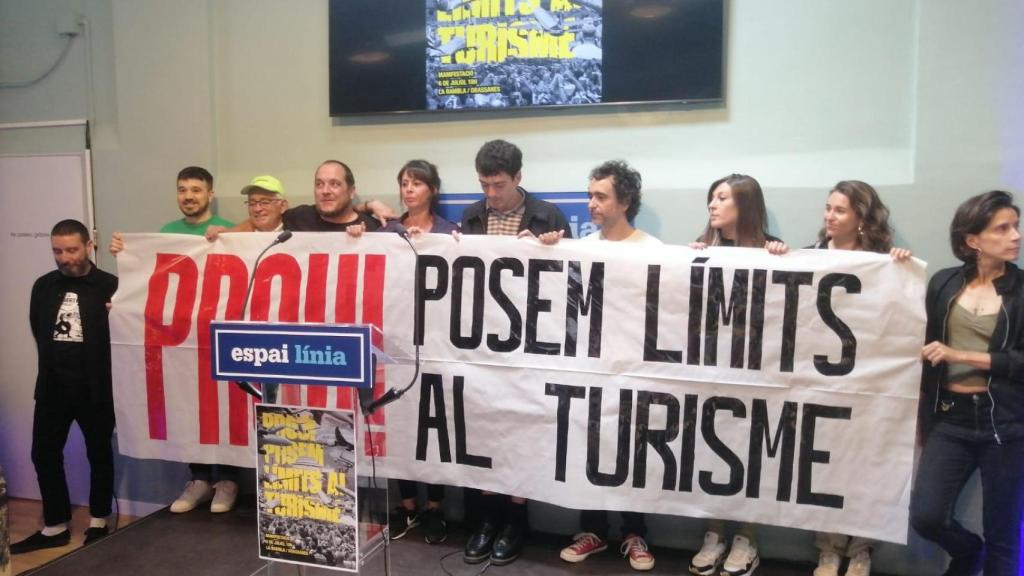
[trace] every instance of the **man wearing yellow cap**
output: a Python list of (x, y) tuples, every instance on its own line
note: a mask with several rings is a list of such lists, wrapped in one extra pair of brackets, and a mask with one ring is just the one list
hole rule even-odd
[(247, 186), (243, 187), (241, 194), (247, 197), (245, 201), (250, 219), (256, 231), (273, 232), (282, 230), (283, 225), (282, 220), (283, 214), (288, 207), (283, 185), (277, 178), (268, 175), (254, 177)]

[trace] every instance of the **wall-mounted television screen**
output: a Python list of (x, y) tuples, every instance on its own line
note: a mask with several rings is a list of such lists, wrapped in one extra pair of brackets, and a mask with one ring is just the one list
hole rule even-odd
[(330, 114), (340, 116), (409, 112), (610, 105), (675, 102), (688, 103), (714, 102), (723, 99), (724, 0), (329, 0)]

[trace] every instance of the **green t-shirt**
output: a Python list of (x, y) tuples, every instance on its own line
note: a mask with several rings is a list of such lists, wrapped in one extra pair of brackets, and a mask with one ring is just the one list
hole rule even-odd
[(158, 231), (161, 233), (186, 234), (195, 235), (204, 235), (208, 227), (212, 225), (223, 226), (229, 228), (234, 226), (234, 223), (226, 220), (214, 214), (211, 218), (199, 224), (190, 224), (186, 222), (184, 218), (173, 221), (166, 224)]

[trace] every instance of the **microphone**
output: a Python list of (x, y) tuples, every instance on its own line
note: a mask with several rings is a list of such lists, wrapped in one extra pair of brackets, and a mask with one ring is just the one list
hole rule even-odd
[[(252, 290), (257, 269), (260, 261), (267, 251), (276, 245), (281, 244), (289, 240), (293, 235), (292, 231), (286, 230), (278, 235), (273, 241), (260, 252), (251, 271), (242, 310), (239, 319), (244, 320)], [(262, 391), (254, 387), (251, 383), (242, 381), (234, 381), (237, 386), (247, 393), (262, 401), (265, 396)]]
[[(417, 381), (420, 373), (420, 344), (416, 343), (415, 348), (415, 369), (414, 374), (407, 385), (400, 389), (390, 388), (378, 398), (368, 403), (361, 402), (361, 406), (367, 415), (371, 415), (376, 410), (401, 398)], [(420, 284), (415, 278), (416, 273), (418, 273), (419, 254), (412, 242), (407, 228), (399, 222), (395, 222), (395, 232), (407, 242), (415, 257), (414, 263), (415, 269), (414, 278), (414, 295), (415, 303), (419, 301)], [(418, 334), (422, 319), (419, 314), (414, 314), (414, 334)]]
[(402, 392), (394, 388), (390, 388), (377, 399), (367, 404), (364, 402), (363, 409), (367, 416), (373, 414), (378, 409), (398, 399), (402, 396)]
[[(396, 221), (393, 225), (395, 229), (394, 231), (401, 237), (408, 241), (410, 236), (407, 228), (401, 223)], [(414, 254), (415, 252), (415, 248), (413, 248)]]

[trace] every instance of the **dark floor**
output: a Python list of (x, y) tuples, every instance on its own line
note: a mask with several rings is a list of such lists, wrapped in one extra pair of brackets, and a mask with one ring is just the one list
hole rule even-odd
[(239, 507), (227, 514), (212, 514), (205, 506), (185, 514), (172, 514), (166, 508), (114, 532), (111, 536), (68, 554), (34, 570), (23, 573), (41, 576), (106, 576), (196, 576), (219, 574), (251, 575), (266, 563), (257, 556), (256, 515), (254, 502)]
[[(570, 564), (559, 559), (559, 550), (570, 541), (565, 537), (534, 533), (523, 556), (512, 564), (504, 566), (468, 565), (462, 561), (462, 545), (466, 539), (462, 531), (455, 531), (445, 544), (437, 546), (428, 545), (414, 533), (391, 544), (392, 573), (396, 575), (419, 575), (450, 574), (458, 576), (472, 576), (486, 569), (487, 576), (543, 576), (596, 574), (611, 576), (635, 576), (639, 573), (631, 569), (627, 560), (617, 553), (618, 543), (611, 543), (607, 551), (592, 556), (582, 563)], [(647, 573), (681, 575), (688, 574), (688, 565), (693, 552), (671, 549), (652, 548), (656, 561), (655, 568)], [(815, 567), (809, 564), (768, 561), (762, 561), (761, 566), (756, 572), (757, 576), (810, 576)]]
[[(124, 575), (169, 576), (240, 575), (267, 574), (262, 569), (266, 563), (257, 556), (256, 516), (253, 502), (244, 502), (230, 514), (214, 515), (202, 509), (186, 514), (172, 514), (165, 509), (128, 526), (106, 539), (67, 555), (28, 574), (40, 576)], [(448, 541), (438, 546), (427, 545), (416, 530), (391, 544), (391, 573), (397, 576), (449, 574), (459, 576), (473, 576), (485, 570), (489, 576), (539, 576), (572, 574), (631, 575), (636, 574), (617, 552), (617, 544), (579, 564), (569, 564), (559, 559), (558, 552), (567, 542), (567, 538), (534, 533), (523, 556), (512, 564), (503, 567), (465, 564), (460, 557), (465, 536), (462, 530), (453, 529)], [(686, 574), (691, 551), (652, 549), (657, 561), (652, 574)], [(757, 572), (757, 576), (809, 576), (814, 569), (810, 564), (773, 561), (763, 561)], [(378, 558), (364, 567), (363, 574), (384, 574), (382, 559)], [(297, 567), (280, 565), (274, 574), (299, 574)], [(316, 574), (338, 574), (317, 569)]]

